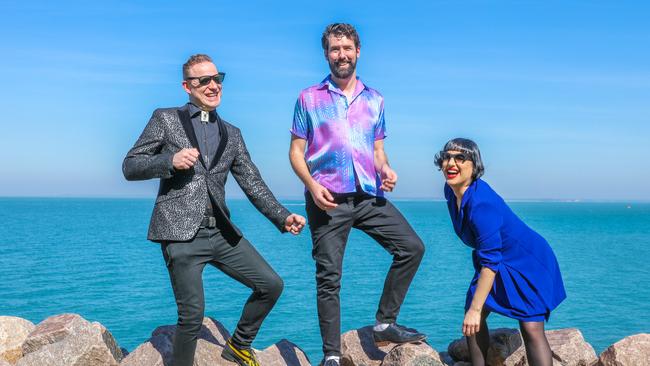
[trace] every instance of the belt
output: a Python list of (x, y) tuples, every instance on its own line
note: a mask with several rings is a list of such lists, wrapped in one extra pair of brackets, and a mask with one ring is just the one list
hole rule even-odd
[(205, 218), (204, 216), (200, 224), (200, 227), (207, 228), (215, 228), (216, 226), (216, 218), (212, 216), (208, 217), (206, 216)]

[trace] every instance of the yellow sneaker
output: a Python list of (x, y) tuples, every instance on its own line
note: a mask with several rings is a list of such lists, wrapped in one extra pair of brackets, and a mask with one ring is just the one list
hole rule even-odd
[(221, 355), (222, 358), (232, 362), (234, 362), (241, 366), (260, 366), (256, 358), (254, 351), (250, 348), (240, 348), (233, 343), (231, 339), (228, 339), (224, 348)]

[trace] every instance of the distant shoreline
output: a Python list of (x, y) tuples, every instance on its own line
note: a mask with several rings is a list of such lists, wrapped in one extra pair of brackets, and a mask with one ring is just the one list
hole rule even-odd
[[(619, 199), (612, 199), (608, 200), (602, 199), (550, 199), (528, 198), (522, 199), (504, 199), (510, 203), (587, 203), (610, 204), (650, 204), (650, 200), (638, 199), (629, 200)], [(38, 199), (47, 200), (135, 200), (154, 201), (155, 196), (148, 197), (142, 196), (124, 197), (126, 196), (36, 196), (0, 196), (0, 200)], [(405, 197), (389, 197), (392, 202), (445, 202), (445, 199), (438, 197), (421, 197), (417, 198)], [(304, 201), (304, 197), (277, 197), (282, 202)], [(233, 198), (227, 198), (226, 201), (247, 201), (247, 197), (235, 197)]]

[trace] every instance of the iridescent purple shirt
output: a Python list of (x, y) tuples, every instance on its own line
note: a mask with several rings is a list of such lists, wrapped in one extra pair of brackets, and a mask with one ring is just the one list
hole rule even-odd
[(296, 104), (291, 132), (295, 136), (307, 140), (305, 158), (311, 174), (316, 181), (332, 192), (337, 193), (346, 193), (355, 192), (357, 184), (366, 193), (376, 196), (383, 196), (383, 191), (379, 190), (381, 183), (374, 165), (374, 141), (386, 138), (385, 127), (383, 97), (379, 92), (366, 86), (357, 78), (356, 88), (349, 103), (345, 95), (328, 76), (321, 83), (303, 90), (300, 94)]

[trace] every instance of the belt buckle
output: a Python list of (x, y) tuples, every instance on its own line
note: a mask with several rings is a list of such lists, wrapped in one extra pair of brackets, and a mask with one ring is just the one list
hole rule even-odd
[(206, 228), (215, 228), (216, 226), (216, 218), (212, 216), (208, 217), (207, 216), (203, 218), (201, 222), (201, 227)]

